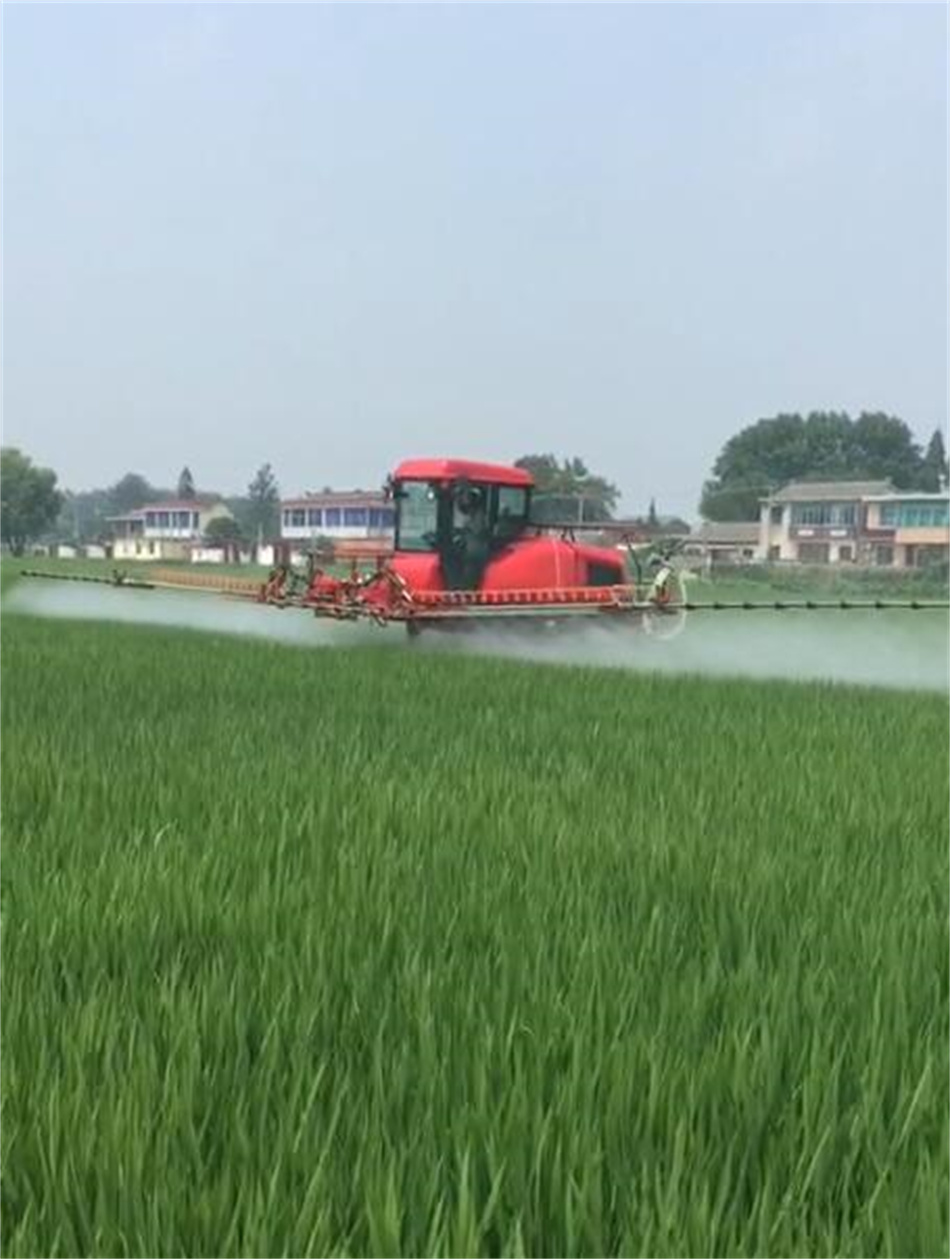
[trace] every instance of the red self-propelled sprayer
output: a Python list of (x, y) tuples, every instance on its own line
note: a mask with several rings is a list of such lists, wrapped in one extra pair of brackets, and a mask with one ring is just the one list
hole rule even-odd
[[(170, 572), (153, 581), (125, 577), (65, 579), (106, 582), (140, 589), (181, 588), (253, 599), (273, 607), (304, 609), (323, 619), (405, 625), (412, 636), (426, 629), (459, 629), (497, 621), (559, 623), (585, 617), (632, 623), (662, 637), (680, 627), (690, 612), (717, 610), (948, 608), (948, 601), (892, 600), (688, 601), (673, 558), (683, 540), (643, 546), (628, 538), (626, 547), (590, 545), (577, 539), (586, 529), (602, 530), (602, 525), (540, 524), (532, 519), (533, 477), (522, 468), (458, 459), (417, 459), (401, 462), (385, 485), (396, 512), (392, 555), (380, 556), (373, 572), (335, 576), (311, 562), (304, 571), (279, 564), (264, 583)], [(30, 571), (29, 576), (52, 576)]]

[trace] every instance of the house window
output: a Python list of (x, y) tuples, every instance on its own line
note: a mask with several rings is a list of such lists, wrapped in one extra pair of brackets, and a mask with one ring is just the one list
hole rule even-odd
[(147, 511), (145, 514), (145, 524), (146, 528), (153, 528), (156, 524), (156, 513), (152, 511)]
[(780, 506), (772, 506), (770, 510), (770, 522), (774, 525), (781, 525), (783, 516), (783, 507), (779, 505)]
[(314, 528), (318, 528), (322, 526), (322, 510), (317, 508), (309, 508), (307, 511), (307, 522), (309, 527)]
[(905, 509), (906, 519), (901, 522), (909, 527), (934, 527), (945, 526), (948, 522), (948, 511), (946, 505), (938, 504), (908, 504)]
[(292, 527), (297, 528), (306, 527), (306, 509), (300, 508), (290, 510), (290, 514), (291, 518), (290, 523)]
[(159, 511), (157, 514), (157, 518), (158, 528), (167, 529), (170, 523), (170, 513), (167, 511)]
[(838, 557), (840, 562), (853, 562), (854, 557), (853, 548), (851, 545), (841, 545), (838, 549)]
[(339, 508), (329, 508), (324, 510), (324, 526), (330, 528), (339, 527), (341, 522), (341, 512)]
[(906, 527), (911, 528), (946, 527), (950, 520), (950, 510), (947, 503), (923, 502), (906, 502), (900, 503), (890, 502), (881, 505), (881, 524), (885, 527)]
[(792, 508), (792, 522), (797, 525), (812, 525), (826, 523), (823, 516), (824, 504), (794, 504)]
[(367, 523), (367, 508), (343, 508), (343, 522), (345, 526), (352, 527), (366, 527)]
[(874, 549), (874, 563), (878, 566), (892, 566), (894, 561), (894, 549), (891, 545), (877, 544)]
[(780, 545), (770, 545), (768, 551), (768, 558), (772, 561), (780, 560), (781, 549)]
[(855, 521), (855, 503), (807, 502), (792, 505), (792, 523), (798, 525), (853, 525)]

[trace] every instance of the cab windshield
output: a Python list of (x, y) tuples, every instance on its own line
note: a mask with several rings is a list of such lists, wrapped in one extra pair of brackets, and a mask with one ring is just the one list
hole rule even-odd
[(393, 487), (396, 510), (395, 550), (403, 552), (422, 552), (443, 551), (455, 544), (463, 534), (477, 534), (494, 550), (516, 539), (528, 524), (530, 502), (528, 489), (475, 482), (441, 483), (406, 480)]

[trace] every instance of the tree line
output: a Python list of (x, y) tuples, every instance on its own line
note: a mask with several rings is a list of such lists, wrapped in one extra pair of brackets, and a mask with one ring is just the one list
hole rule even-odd
[[(820, 411), (803, 416), (794, 412), (756, 420), (725, 442), (703, 487), (699, 513), (709, 521), (758, 520), (761, 499), (789, 482), (805, 480), (888, 480), (898, 489), (934, 492), (945, 488), (950, 474), (942, 432), (935, 430), (925, 450), (915, 440), (909, 426), (898, 417), (879, 412), (862, 412), (854, 420), (845, 412)], [(155, 486), (139, 473), (130, 472), (106, 488), (75, 492), (59, 490), (54, 470), (38, 467), (21, 450), (7, 447), (0, 452), (0, 530), (4, 544), (19, 554), (31, 540), (53, 537), (87, 543), (110, 536), (109, 518), (169, 498), (207, 503), (222, 501), (232, 514), (209, 522), (207, 537), (212, 541), (239, 543), (278, 536), (280, 489), (269, 462), (257, 469), (244, 494), (230, 497), (198, 490), (190, 468), (183, 468), (175, 489)], [(593, 473), (579, 456), (561, 459), (551, 453), (522, 455), (515, 463), (533, 475), (535, 485), (533, 516), (538, 523), (603, 523), (612, 520), (621, 495), (618, 487), (604, 475)], [(652, 498), (647, 514), (634, 518), (646, 531), (689, 530), (684, 520), (661, 516)]]
[(948, 466), (943, 436), (939, 429), (934, 432), (925, 450), (916, 442), (908, 425), (902, 419), (879, 412), (862, 412), (854, 420), (845, 412), (811, 412), (805, 417), (796, 413), (761, 419), (738, 432), (727, 441), (713, 465), (712, 476), (705, 484), (699, 510), (705, 519), (716, 521), (758, 520), (761, 499), (791, 481), (890, 481), (896, 489), (937, 492), (947, 484)]
[(68, 539), (81, 544), (102, 541), (111, 535), (110, 518), (123, 515), (156, 502), (173, 499), (207, 505), (222, 501), (233, 518), (222, 517), (208, 522), (208, 541), (237, 542), (275, 537), (279, 531), (280, 490), (271, 465), (265, 462), (255, 473), (244, 495), (230, 496), (198, 489), (189, 466), (183, 468), (175, 487), (156, 486), (139, 473), (130, 472), (108, 487), (76, 492), (58, 489), (55, 471), (38, 466), (18, 448), (7, 447), (0, 450), (0, 534), (4, 543), (14, 554), (21, 554), (30, 542), (45, 538)]

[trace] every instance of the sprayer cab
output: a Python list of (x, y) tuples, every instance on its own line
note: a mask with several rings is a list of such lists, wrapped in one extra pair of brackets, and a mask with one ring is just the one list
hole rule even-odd
[(493, 591), (623, 584), (626, 579), (623, 562), (615, 550), (586, 546), (566, 537), (545, 536), (530, 518), (534, 479), (522, 468), (462, 460), (409, 460), (399, 465), (386, 485), (395, 505), (394, 569), (413, 589), (473, 591)]
[(420, 557), (426, 556), (437, 561), (443, 589), (479, 589), (492, 560), (523, 537), (529, 526), (533, 479), (522, 469), (460, 460), (414, 460), (401, 463), (388, 484), (395, 506), (395, 561), (398, 566), (404, 556), (408, 570), (418, 570)]

